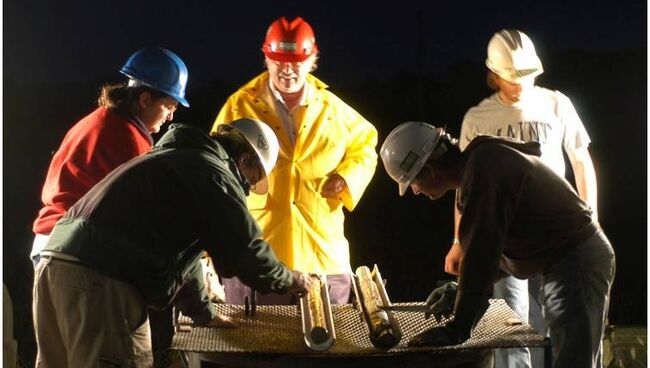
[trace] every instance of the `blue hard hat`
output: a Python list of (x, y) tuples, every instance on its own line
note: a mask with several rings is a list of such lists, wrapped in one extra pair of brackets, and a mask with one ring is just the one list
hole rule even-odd
[(120, 70), (121, 73), (150, 87), (166, 94), (172, 97), (185, 107), (189, 107), (189, 103), (185, 98), (185, 93), (188, 77), (188, 70), (184, 62), (174, 53), (166, 49), (158, 47), (145, 47), (132, 54)]

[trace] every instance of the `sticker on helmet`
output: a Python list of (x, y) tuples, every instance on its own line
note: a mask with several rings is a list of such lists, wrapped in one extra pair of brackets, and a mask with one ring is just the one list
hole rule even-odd
[(297, 46), (295, 42), (280, 42), (279, 45), (280, 50), (284, 51), (288, 51), (295, 52), (297, 48)]
[(403, 171), (409, 172), (413, 166), (420, 156), (411, 150), (406, 156), (399, 166)]
[(267, 150), (269, 149), (268, 144), (265, 138), (260, 134), (261, 135), (258, 135), (257, 143), (257, 147), (263, 150)]

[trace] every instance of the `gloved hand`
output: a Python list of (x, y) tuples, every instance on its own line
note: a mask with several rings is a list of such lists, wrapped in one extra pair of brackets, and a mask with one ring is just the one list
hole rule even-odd
[(429, 319), (432, 314), (437, 321), (453, 313), (458, 285), (455, 281), (450, 281), (432, 291), (426, 300), (427, 311), (425, 313), (425, 319)]
[(453, 321), (445, 326), (432, 328), (421, 333), (415, 336), (408, 342), (408, 346), (416, 347), (429, 346), (440, 346), (455, 345), (465, 342), (470, 336), (470, 331), (458, 326)]
[(289, 286), (288, 291), (292, 293), (298, 297), (301, 297), (308, 293), (309, 290), (312, 283), (311, 277), (306, 273), (294, 270), (290, 270), (293, 276), (293, 283)]

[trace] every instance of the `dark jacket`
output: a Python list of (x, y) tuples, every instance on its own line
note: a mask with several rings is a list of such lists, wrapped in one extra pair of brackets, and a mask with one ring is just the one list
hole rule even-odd
[(205, 323), (215, 316), (214, 308), (208, 300), (204, 287), (199, 260), (204, 249), (212, 256), (217, 272), (226, 277), (237, 276), (245, 283), (262, 292), (284, 292), (293, 281), (290, 271), (277, 260), (267, 243), (260, 239), (261, 232), (246, 207), (243, 179), (235, 164), (217, 141), (195, 128), (181, 125), (172, 125), (151, 153), (134, 159), (117, 168), (76, 203), (55, 227), (45, 250), (60, 252), (79, 258), (83, 264), (107, 276), (130, 283), (139, 290), (151, 306), (162, 308), (170, 303), (182, 285), (186, 285), (173, 302), (198, 323)]
[(464, 252), (457, 303), (457, 312), (478, 303), (476, 298), (486, 301), (492, 295), (493, 283), (499, 275), (499, 268), (507, 273), (523, 279), (542, 272), (574, 247), (594, 234), (598, 229), (592, 219), (592, 211), (565, 179), (557, 175), (539, 159), (540, 151), (539, 144), (534, 142), (527, 143), (486, 136), (482, 136), (474, 139), (463, 153), (465, 161), (460, 187), (458, 205), (462, 215), (459, 227), (460, 242)]

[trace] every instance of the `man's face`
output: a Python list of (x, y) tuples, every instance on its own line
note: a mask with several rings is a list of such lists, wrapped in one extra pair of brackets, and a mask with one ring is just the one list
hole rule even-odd
[(255, 155), (248, 153), (244, 153), (238, 161), (238, 166), (241, 172), (246, 178), (248, 182), (251, 186), (254, 186), (261, 180), (265, 177), (265, 173), (260, 161)]
[(307, 76), (312, 69), (316, 59), (315, 55), (309, 56), (309, 58), (302, 62), (284, 62), (272, 60), (266, 57), (266, 65), (270, 75), (271, 80), (275, 88), (282, 93), (295, 93), (300, 91), (303, 87), (306, 81)]
[(510, 82), (498, 76), (499, 97), (507, 103), (512, 104), (519, 102), (525, 94), (529, 92), (534, 86), (534, 78), (529, 78), (525, 79), (518, 83)]
[(439, 173), (426, 164), (411, 183), (410, 187), (415, 195), (423, 194), (427, 196), (429, 199), (434, 200), (438, 199), (444, 195), (448, 191), (452, 188), (451, 182)]

